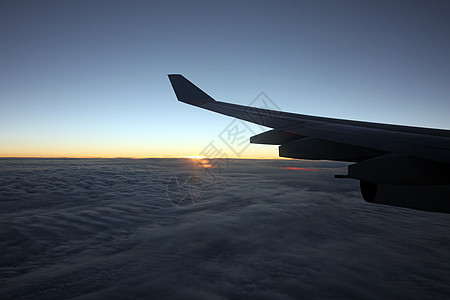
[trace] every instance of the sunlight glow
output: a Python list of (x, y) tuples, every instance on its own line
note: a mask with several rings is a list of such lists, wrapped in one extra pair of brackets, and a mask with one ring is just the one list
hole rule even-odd
[(333, 171), (337, 170), (344, 171), (347, 169), (343, 168), (315, 168), (297, 167), (280, 167), (278, 168), (285, 169), (293, 170), (310, 171)]

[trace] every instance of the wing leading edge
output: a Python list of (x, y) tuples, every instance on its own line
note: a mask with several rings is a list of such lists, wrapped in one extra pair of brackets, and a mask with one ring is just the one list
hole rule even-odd
[[(170, 74), (169, 79), (179, 101), (205, 109), (268, 127), (274, 129), (252, 137), (250, 141), (256, 143), (280, 145), (279, 150), (280, 156), (293, 158), (347, 161), (357, 163), (349, 166), (349, 171), (347, 177), (361, 180), (361, 187), (365, 200), (374, 202), (381, 197), (379, 192), (388, 188), (379, 189), (380, 185), (400, 185), (404, 187), (422, 185), (450, 185), (450, 131), (446, 130), (366, 122), (321, 117), (270, 110), (233, 104), (215, 100), (180, 74)], [(450, 191), (438, 208), (424, 209), (436, 211), (450, 210)], [(406, 207), (422, 209), (419, 204)], [(443, 204), (446, 208), (440, 208)], [(370, 189), (366, 187), (372, 185)]]

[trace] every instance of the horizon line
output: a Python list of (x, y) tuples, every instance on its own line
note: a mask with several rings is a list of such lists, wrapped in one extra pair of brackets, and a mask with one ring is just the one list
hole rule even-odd
[[(70, 159), (146, 159), (159, 158), (174, 159), (178, 158), (187, 159), (197, 159), (192, 156), (145, 156), (141, 157), (123, 156), (0, 156), (0, 158), (35, 158)], [(274, 160), (278, 159), (283, 160), (292, 160), (292, 158), (278, 157), (229, 157), (225, 158), (213, 157), (210, 158), (206, 157), (201, 157), (204, 159), (261, 159)]]

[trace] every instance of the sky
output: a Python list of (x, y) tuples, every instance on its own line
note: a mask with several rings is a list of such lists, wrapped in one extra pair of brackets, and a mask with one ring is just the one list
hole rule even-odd
[[(0, 1), (0, 156), (109, 157), (164, 157), (200, 155), (211, 142), (229, 157), (278, 157), (277, 146), (251, 145), (237, 151), (229, 147), (222, 133), (234, 119), (186, 105), (177, 101), (167, 77), (171, 73), (181, 73), (217, 100), (246, 105), (257, 102), (262, 91), (280, 110), (329, 117), (437, 128), (450, 129), (450, 5), (447, 1), (163, 1)], [(260, 134), (262, 128), (250, 130)]]

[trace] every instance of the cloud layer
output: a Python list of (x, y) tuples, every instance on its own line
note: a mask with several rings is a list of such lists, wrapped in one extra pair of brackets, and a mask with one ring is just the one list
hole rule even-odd
[[(1, 159), (0, 164), (0, 294), (5, 298), (54, 298), (71, 297), (94, 298), (165, 298), (220, 299), (243, 297), (279, 299), (327, 297), (336, 299), (361, 298), (367, 299), (390, 298), (410, 298), (414, 299), (443, 298), (450, 294), (450, 260), (449, 215), (425, 212), (366, 203), (361, 199), (357, 181), (333, 179), (334, 174), (343, 173), (341, 163), (280, 160), (232, 160), (229, 167), (219, 176), (209, 178), (189, 159), (151, 159), (145, 160), (109, 159)], [(186, 199), (190, 201), (194, 191), (194, 201), (174, 205), (173, 197), (189, 193)], [(185, 178), (179, 182), (179, 190), (174, 190), (173, 177)]]

